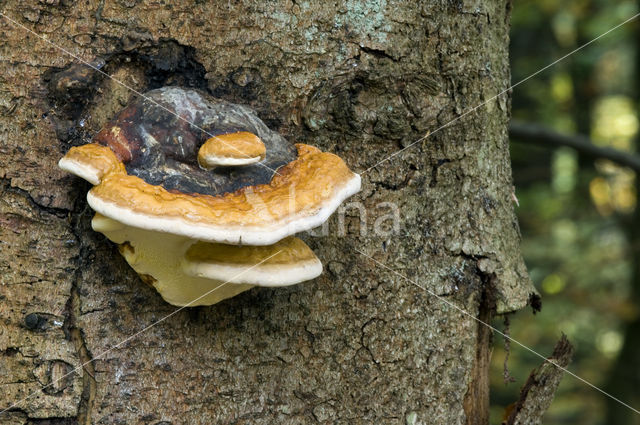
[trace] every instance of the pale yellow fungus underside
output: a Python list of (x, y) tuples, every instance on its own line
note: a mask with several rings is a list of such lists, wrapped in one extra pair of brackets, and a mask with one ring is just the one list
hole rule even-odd
[[(211, 305), (236, 295), (264, 282), (266, 286), (279, 286), (296, 283), (313, 278), (319, 275), (322, 269), (320, 262), (305, 243), (293, 236), (271, 246), (249, 247), (197, 242), (187, 237), (131, 227), (97, 213), (92, 220), (93, 229), (102, 233), (112, 241), (120, 245), (120, 252), (133, 269), (138, 273), (145, 282), (153, 286), (168, 303), (179, 306)], [(200, 263), (209, 276), (217, 273), (223, 278), (217, 279), (188, 272), (195, 271)]]

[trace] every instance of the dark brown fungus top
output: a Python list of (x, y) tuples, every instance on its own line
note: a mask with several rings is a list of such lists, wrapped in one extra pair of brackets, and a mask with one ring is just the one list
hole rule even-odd
[[(150, 91), (127, 106), (94, 137), (94, 142), (110, 147), (125, 165), (128, 174), (139, 177), (149, 184), (161, 186), (170, 191), (216, 195), (232, 192), (242, 187), (269, 183), (276, 169), (294, 160), (297, 156), (295, 147), (278, 134), (267, 127), (250, 108), (216, 99), (200, 91), (175, 87), (164, 87)], [(198, 151), (202, 144), (213, 136), (241, 131), (253, 133), (261, 139), (266, 147), (266, 158), (259, 163), (240, 167), (220, 167), (213, 170), (202, 170), (197, 161)]]

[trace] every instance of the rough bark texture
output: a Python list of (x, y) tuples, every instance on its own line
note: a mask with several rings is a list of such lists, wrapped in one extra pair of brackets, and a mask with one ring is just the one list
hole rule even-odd
[[(356, 208), (347, 209), (346, 235), (340, 236), (332, 219), (327, 237), (303, 236), (327, 266), (322, 278), (282, 290), (256, 289), (215, 306), (183, 310), (112, 351), (101, 353), (174, 310), (132, 272), (111, 243), (91, 230), (85, 196), (89, 185), (56, 169), (57, 160), (71, 145), (84, 143), (135, 94), (112, 81), (73, 64), (78, 62), (3, 18), (0, 28), (0, 192), (1, 250), (0, 407), (5, 408), (87, 360), (100, 356), (77, 373), (12, 408), (11, 414), (0, 417), (3, 423), (189, 424), (210, 423), (487, 423), (487, 381), (490, 335), (475, 322), (355, 252), (360, 249), (487, 321), (493, 313), (523, 308), (533, 291), (518, 251), (519, 234), (513, 211), (507, 136), (508, 100), (503, 96), (364, 175), (364, 189), (358, 198), (366, 208), (366, 228), (359, 228)], [(0, 11), (140, 91), (169, 84), (197, 87), (227, 100), (252, 106), (269, 126), (292, 141), (308, 143), (341, 155), (353, 169), (362, 170), (503, 90), (509, 83), (508, 57), (509, 3), (493, 0), (398, 2), (389, 0), (328, 2), (235, 0), (218, 2), (98, 1), (3, 1)], [(389, 208), (380, 202), (397, 202), (402, 220), (399, 235), (374, 235), (374, 223), (388, 225)]]

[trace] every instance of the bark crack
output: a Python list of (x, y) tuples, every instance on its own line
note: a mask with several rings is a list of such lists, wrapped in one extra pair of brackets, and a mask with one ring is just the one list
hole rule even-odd
[(389, 59), (395, 62), (397, 59), (391, 55), (386, 52), (385, 50), (374, 48), (369, 47), (361, 45), (358, 44), (359, 49), (363, 52), (374, 56), (378, 58), (384, 58)]
[[(71, 230), (79, 244), (80, 248), (73, 280), (70, 295), (66, 308), (66, 318), (63, 327), (68, 339), (73, 343), (83, 370), (82, 379), (82, 391), (78, 408), (77, 424), (82, 425), (89, 425), (92, 423), (91, 418), (91, 413), (96, 394), (95, 366), (92, 362), (93, 358), (87, 347), (83, 331), (78, 322), (78, 318), (81, 314), (81, 310), (79, 289), (82, 279), (82, 271), (85, 264), (87, 264), (89, 255), (89, 247), (84, 243), (80, 227), (80, 223), (84, 214), (73, 214), (71, 226)], [(76, 205), (74, 210), (80, 210), (79, 205)], [(85, 203), (84, 209), (88, 208)]]
[(61, 218), (67, 217), (71, 210), (63, 208), (57, 208), (44, 205), (40, 203), (32, 196), (30, 192), (17, 186), (12, 185), (11, 179), (7, 177), (0, 177), (0, 191), (7, 191), (16, 194), (25, 198), (35, 209), (55, 216)]
[[(476, 266), (477, 271), (482, 281), (478, 310), (477, 321), (476, 351), (471, 373), (471, 380), (463, 404), (467, 425), (489, 425), (489, 374), (492, 346), (492, 329), (482, 323), (489, 323), (496, 309), (496, 305), (494, 296), (495, 290), (495, 275), (481, 272)], [(470, 257), (477, 261), (477, 256)]]

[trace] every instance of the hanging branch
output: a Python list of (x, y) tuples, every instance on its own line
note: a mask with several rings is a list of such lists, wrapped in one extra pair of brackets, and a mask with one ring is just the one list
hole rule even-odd
[(562, 369), (567, 367), (570, 362), (574, 352), (574, 348), (568, 340), (566, 336), (562, 334), (561, 339), (557, 342), (552, 355), (547, 362), (543, 362), (539, 367), (532, 371), (526, 382), (522, 388), (519, 400), (508, 408), (507, 417), (501, 425), (540, 424), (544, 415), (554, 398), (555, 392), (559, 384), (564, 373)]
[(640, 157), (634, 154), (611, 148), (595, 146), (587, 136), (577, 134), (575, 135), (565, 135), (536, 124), (530, 124), (516, 121), (512, 121), (510, 125), (509, 132), (510, 137), (515, 141), (550, 145), (555, 147), (560, 146), (568, 146), (589, 157), (596, 159), (600, 158), (607, 159), (620, 165), (628, 167), (640, 173)]

